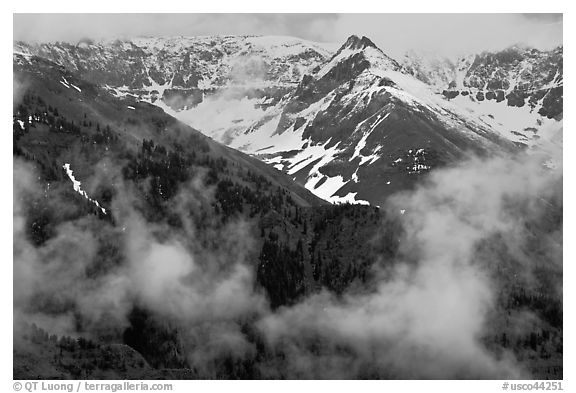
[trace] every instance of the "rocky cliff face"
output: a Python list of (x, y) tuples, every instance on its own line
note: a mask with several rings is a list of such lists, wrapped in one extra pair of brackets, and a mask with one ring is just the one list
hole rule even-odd
[(159, 99), (175, 110), (190, 108), (201, 102), (203, 95), (214, 90), (235, 87), (239, 89), (247, 87), (258, 89), (276, 89), (294, 86), (308, 70), (325, 61), (331, 54), (331, 44), (323, 45), (288, 37), (219, 36), (207, 37), (136, 38), (130, 41), (118, 41), (97, 43), (83, 42), (76, 45), (67, 43), (32, 45), (20, 42), (15, 45), (15, 52), (33, 54), (53, 61), (80, 75), (84, 80), (109, 87), (119, 95), (134, 94), (146, 100), (155, 101)]
[(444, 94), (449, 100), (461, 96), (477, 102), (488, 101), (505, 102), (506, 105), (520, 108), (526, 105), (543, 117), (560, 120), (562, 116), (563, 80), (563, 46), (549, 51), (542, 51), (532, 48), (512, 47), (495, 53), (485, 52), (477, 55), (461, 57), (455, 61), (440, 57), (424, 57), (413, 52), (408, 53), (403, 60), (404, 69), (419, 79), (442, 90)]
[(562, 48), (547, 52), (523, 48), (511, 48), (502, 52), (463, 56), (455, 61), (410, 53), (400, 62), (390, 58), (367, 37), (352, 36), (341, 46), (314, 43), (289, 37), (220, 36), (206, 37), (141, 38), (132, 40), (98, 43), (28, 45), (16, 43), (15, 53), (34, 54), (58, 63), (87, 80), (105, 87), (115, 96), (152, 103), (219, 142), (255, 156), (282, 171), (323, 199), (333, 202), (369, 203), (379, 205), (393, 192), (411, 187), (431, 170), (472, 154), (504, 154), (522, 148), (533, 148), (561, 139), (562, 120)]

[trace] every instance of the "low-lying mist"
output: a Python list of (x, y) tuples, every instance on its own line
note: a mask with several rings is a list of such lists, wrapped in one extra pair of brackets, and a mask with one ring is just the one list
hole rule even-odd
[[(499, 245), (522, 266), (522, 271), (529, 283), (535, 269), (543, 267), (562, 272), (562, 230), (542, 231), (537, 254), (525, 251), (534, 223), (545, 222), (551, 205), (562, 208), (562, 154), (559, 149), (554, 170), (543, 165), (547, 158), (536, 153), (486, 159), (474, 158), (453, 167), (436, 170), (414, 190), (394, 195), (382, 210), (402, 221), (403, 233), (396, 261), (391, 265), (374, 261), (375, 286), (337, 296), (325, 290), (310, 295), (293, 305), (272, 309), (255, 280), (258, 253), (255, 227), (252, 221), (237, 219), (220, 226), (216, 217), (202, 215), (214, 197), (199, 176), (181, 187), (169, 209), (182, 220), (180, 226), (148, 221), (138, 208), (144, 198), (116, 174), (97, 175), (98, 179), (113, 176), (116, 189), (111, 211), (116, 225), (108, 224), (89, 214), (53, 227), (54, 236), (40, 246), (32, 242), (26, 228), (32, 209), (42, 206), (56, 214), (68, 208), (63, 197), (67, 183), (48, 197), (34, 166), (14, 158), (14, 319), (33, 321), (52, 333), (121, 340), (122, 332), (130, 326), (130, 313), (136, 306), (177, 329), (186, 363), (204, 378), (216, 377), (220, 359), (227, 357), (253, 368), (259, 378), (519, 378), (531, 376), (509, 350), (491, 351), (483, 340), (490, 330), (501, 284), (494, 274), (494, 266), (505, 262), (490, 240), (497, 236)], [(554, 284), (561, 297), (561, 280)]]

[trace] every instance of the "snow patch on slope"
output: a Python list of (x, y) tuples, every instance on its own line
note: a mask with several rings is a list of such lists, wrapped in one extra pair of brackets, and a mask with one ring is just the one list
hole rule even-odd
[(106, 214), (106, 210), (100, 206), (100, 204), (95, 200), (90, 198), (87, 193), (83, 190), (81, 188), (81, 182), (77, 180), (74, 176), (69, 163), (65, 163), (63, 166), (67, 174), (67, 175), (72, 182), (74, 191), (75, 191), (86, 198), (89, 201), (95, 204), (102, 212), (102, 213)]

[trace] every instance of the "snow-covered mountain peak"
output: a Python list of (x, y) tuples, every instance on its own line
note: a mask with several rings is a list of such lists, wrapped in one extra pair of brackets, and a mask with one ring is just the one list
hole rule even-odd
[(316, 70), (315, 78), (320, 79), (327, 76), (331, 79), (341, 80), (343, 76), (348, 78), (359, 76), (364, 70), (371, 69), (376, 69), (383, 70), (388, 69), (397, 70), (401, 68), (399, 64), (393, 59), (388, 56), (380, 49), (368, 38), (364, 36), (360, 38), (354, 35), (348, 38), (346, 42), (342, 45), (330, 60), (320, 68)]
[(286, 36), (205, 36), (201, 37), (144, 37), (126, 41), (79, 45), (51, 44), (37, 46), (15, 45), (15, 61), (24, 61), (32, 54), (47, 58), (77, 73), (82, 78), (106, 87), (115, 96), (151, 102), (217, 141), (257, 157), (286, 173), (317, 195), (332, 202), (380, 203), (391, 193), (412, 185), (429, 171), (463, 157), (471, 151), (483, 154), (498, 151), (510, 152), (520, 147), (531, 148), (555, 137), (562, 118), (562, 48), (549, 52), (520, 48), (494, 53), (484, 53), (448, 58), (435, 54), (410, 52), (399, 62), (391, 58), (366, 37), (351, 36), (340, 46), (313, 42)]
[(342, 49), (347, 49), (356, 50), (363, 49), (369, 47), (377, 48), (375, 44), (368, 38), (366, 36), (362, 36), (361, 38), (355, 35), (351, 35), (347, 40), (341, 48)]

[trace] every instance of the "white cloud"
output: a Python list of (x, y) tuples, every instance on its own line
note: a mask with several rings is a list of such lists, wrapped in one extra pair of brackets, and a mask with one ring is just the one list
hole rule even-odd
[(408, 49), (431, 51), (447, 55), (454, 55), (485, 50), (498, 50), (519, 43), (546, 49), (562, 44), (562, 20), (551, 21), (547, 18), (526, 17), (519, 14), (372, 14), (368, 15), (358, 14), (343, 14), (332, 27), (333, 31), (326, 33), (342, 42), (350, 32), (369, 37), (383, 50), (394, 57), (400, 56)]
[(463, 52), (500, 49), (518, 43), (522, 43), (541, 48), (549, 48), (562, 43), (562, 16), (554, 14), (415, 14), (197, 14), (14, 14), (14, 38), (18, 40), (39, 41), (65, 41), (76, 42), (84, 38), (102, 39), (126, 38), (144, 35), (166, 36), (183, 35), (251, 34), (256, 35), (290, 35), (312, 40), (328, 42), (342, 42), (352, 34), (367, 36), (392, 56), (399, 56), (408, 49), (427, 50), (452, 55)]

